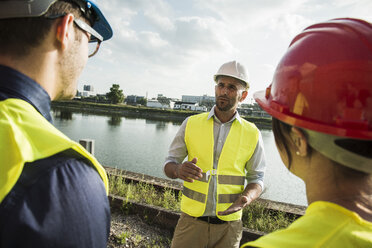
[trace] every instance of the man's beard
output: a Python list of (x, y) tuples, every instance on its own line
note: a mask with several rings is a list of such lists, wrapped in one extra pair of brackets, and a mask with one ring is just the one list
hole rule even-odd
[(232, 109), (233, 107), (233, 106), (230, 101), (231, 100), (223, 100), (228, 102), (225, 105), (220, 103), (218, 99), (218, 97), (216, 101), (216, 106), (218, 109), (219, 110), (225, 112), (223, 111), (228, 111)]
[(83, 69), (85, 65), (84, 61), (79, 57), (81, 56), (78, 51), (81, 47), (79, 38), (73, 44), (68, 53), (67, 52), (59, 62), (60, 68), (62, 68), (62, 72), (60, 76), (64, 86), (59, 93), (59, 99), (69, 99), (73, 98), (76, 93), (77, 80)]

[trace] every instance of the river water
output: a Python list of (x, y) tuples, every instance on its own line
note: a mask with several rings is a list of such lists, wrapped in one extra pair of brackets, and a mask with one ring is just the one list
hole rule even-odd
[[(107, 166), (114, 167), (158, 177), (166, 178), (163, 172), (163, 165), (170, 143), (178, 130), (181, 123), (177, 122), (171, 122), (113, 116), (107, 116), (76, 113), (69, 113), (53, 111), (54, 125), (61, 131), (73, 140), (78, 141), (82, 139), (91, 139), (95, 140), (95, 156), (103, 165)], [(263, 138), (264, 145), (267, 164), (267, 170), (265, 176), (265, 189), (262, 198), (300, 205), (307, 205), (305, 193), (305, 186), (303, 182), (288, 171), (283, 164), (277, 151), (272, 131), (270, 130), (261, 130)]]

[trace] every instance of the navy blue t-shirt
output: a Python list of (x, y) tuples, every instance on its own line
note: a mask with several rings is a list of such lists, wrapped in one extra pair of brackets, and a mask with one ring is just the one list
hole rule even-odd
[[(29, 247), (106, 247), (110, 228), (110, 209), (103, 182), (94, 167), (90, 166), (88, 161), (72, 150), (67, 150), (53, 156), (30, 163), (26, 163), (19, 179), (11, 191), (0, 204), (0, 248)], [(8, 67), (0, 66), (0, 101), (10, 98), (18, 98), (28, 102), (49, 121), (52, 122), (50, 111), (50, 97), (42, 87), (30, 78)], [(7, 140), (1, 140), (2, 145), (6, 145)]]

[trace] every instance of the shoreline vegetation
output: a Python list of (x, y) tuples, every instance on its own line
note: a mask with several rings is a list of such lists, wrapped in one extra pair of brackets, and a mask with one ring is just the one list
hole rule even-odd
[[(177, 110), (166, 109), (152, 108), (141, 106), (135, 106), (119, 104), (109, 104), (86, 102), (74, 100), (66, 100), (62, 101), (52, 101), (52, 110), (63, 112), (64, 111), (69, 112), (67, 111), (101, 115), (107, 115), (115, 117), (120, 117), (139, 118), (155, 120), (160, 121), (169, 121), (181, 123), (186, 117), (200, 113), (199, 111)], [(271, 129), (271, 118), (261, 117), (245, 116), (241, 117), (253, 123), (260, 129)]]
[[(174, 180), (169, 180), (109, 167), (105, 166), (109, 179), (109, 186), (110, 190), (109, 195), (112, 217), (112, 225), (110, 233), (109, 244), (109, 248), (124, 247), (170, 247), (173, 232), (180, 214), (180, 204), (182, 193), (182, 184)], [(285, 228), (298, 218), (304, 214), (305, 207), (289, 204), (275, 202), (263, 199), (258, 199), (244, 209), (242, 218), (243, 226), (243, 236), (240, 244), (254, 240), (265, 234), (281, 229)]]
[[(165, 188), (162, 192), (157, 190), (154, 186), (142, 182), (136, 183), (127, 183), (121, 176), (110, 176), (109, 182), (110, 194), (124, 198), (128, 201), (129, 200), (163, 208), (175, 211), (180, 212), (180, 201), (182, 193), (170, 188)], [(260, 201), (255, 201), (248, 207), (244, 209), (242, 218), (243, 226), (249, 229), (266, 233), (272, 232), (279, 229), (286, 228), (297, 218), (282, 211), (272, 211), (266, 207), (266, 204)]]
[[(176, 212), (180, 212), (180, 201), (182, 193), (182, 183), (174, 180), (168, 180), (147, 175), (109, 167), (105, 167), (109, 177), (110, 195), (122, 197), (127, 202), (133, 201), (159, 207)], [(242, 219), (244, 227), (258, 232), (267, 233), (287, 227), (295, 220), (304, 214), (306, 207), (291, 204), (281, 203), (263, 199), (258, 199), (248, 207), (244, 209)], [(124, 203), (124, 208), (129, 207)]]

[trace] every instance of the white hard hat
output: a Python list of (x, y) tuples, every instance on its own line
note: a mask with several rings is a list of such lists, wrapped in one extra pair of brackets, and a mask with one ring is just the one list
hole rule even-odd
[(235, 78), (240, 80), (244, 82), (245, 84), (245, 88), (248, 89), (249, 87), (248, 79), (248, 75), (243, 65), (240, 63), (236, 61), (230, 61), (232, 62), (228, 62), (222, 65), (214, 76), (214, 81), (217, 82), (218, 75), (219, 76), (227, 76)]

